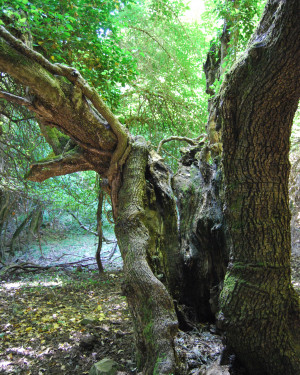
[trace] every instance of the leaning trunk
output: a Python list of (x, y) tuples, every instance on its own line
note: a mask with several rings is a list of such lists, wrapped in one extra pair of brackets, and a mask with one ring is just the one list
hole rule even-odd
[(133, 319), (134, 325), (138, 367), (142, 369), (143, 374), (168, 374), (175, 373), (176, 365), (176, 358), (174, 348), (174, 338), (177, 332), (177, 321), (172, 298), (168, 290), (176, 294), (176, 278), (178, 274), (178, 253), (177, 222), (175, 201), (169, 186), (168, 171), (155, 154), (150, 155), (146, 142), (142, 139), (137, 139), (133, 145), (122, 174), (122, 184), (118, 194), (118, 216), (116, 222), (116, 234), (124, 263), (125, 281), (123, 291), (126, 296)]

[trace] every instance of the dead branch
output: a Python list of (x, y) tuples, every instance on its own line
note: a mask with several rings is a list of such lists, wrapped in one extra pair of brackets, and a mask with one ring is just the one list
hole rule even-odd
[[(66, 211), (79, 223), (80, 227), (89, 233), (94, 234), (92, 235), (98, 236), (98, 233), (94, 231), (91, 230), (82, 223), (76, 215), (69, 211)], [(107, 244), (111, 244), (116, 243), (116, 240), (110, 240), (103, 236), (102, 235), (102, 240)]]
[(78, 223), (80, 227), (81, 228), (88, 232), (89, 233), (94, 234), (92, 235), (98, 236), (98, 233), (89, 229), (88, 227), (83, 224), (75, 214), (70, 211), (67, 211)]
[(3, 98), (10, 102), (24, 106), (25, 106), (30, 109), (33, 110), (33, 107), (32, 102), (25, 98), (18, 96), (12, 94), (7, 92), (1, 91), (0, 92), (0, 98)]
[(161, 151), (163, 145), (168, 142), (173, 141), (183, 141), (188, 143), (191, 145), (195, 145), (199, 142), (201, 138), (204, 138), (200, 141), (204, 141), (206, 138), (206, 134), (202, 134), (198, 137), (193, 139), (187, 137), (173, 136), (161, 140), (157, 148), (157, 153), (159, 154)]

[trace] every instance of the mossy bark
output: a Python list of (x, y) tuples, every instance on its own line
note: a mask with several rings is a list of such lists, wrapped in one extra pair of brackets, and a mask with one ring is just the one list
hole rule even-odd
[[(63, 77), (46, 68), (49, 65), (59, 70), (59, 66), (48, 63), (44, 66), (40, 61), (45, 59), (27, 48), (28, 52), (24, 52), (25, 47), (17, 44), (21, 42), (8, 42), (1, 36), (0, 41), (0, 69), (10, 75), (19, 82), (30, 88), (31, 99), (21, 98), (3, 94), (5, 98), (26, 106), (30, 110), (35, 113), (42, 126), (42, 130), (55, 152), (61, 156), (54, 161), (54, 165), (35, 164), (35, 171), (29, 174), (36, 181), (41, 181), (52, 176), (72, 173), (79, 170), (95, 170), (103, 175), (107, 174), (111, 159), (118, 144), (117, 138), (110, 125), (85, 96), (79, 84), (67, 80)], [(72, 155), (72, 161), (68, 152), (71, 148), (65, 148), (67, 136), (71, 137), (72, 145), (71, 149), (74, 150), (74, 144), (77, 144), (76, 155)], [(49, 126), (54, 127), (66, 135), (62, 136), (56, 130), (51, 133)], [(59, 168), (56, 167), (61, 164)]]
[[(123, 289), (127, 299), (134, 323), (138, 365), (145, 375), (175, 373), (176, 365), (174, 346), (174, 337), (177, 331), (177, 321), (172, 298), (163, 282), (172, 289), (176, 284), (172, 278), (177, 272), (170, 272), (176, 268), (176, 254), (178, 247), (173, 248), (169, 245), (177, 242), (177, 229), (175, 212), (158, 211), (157, 206), (163, 207), (174, 198), (168, 195), (162, 188), (159, 192), (155, 190), (155, 179), (151, 170), (151, 164), (154, 169), (147, 144), (142, 138), (138, 138), (134, 142), (122, 174), (122, 182), (118, 197), (118, 215), (115, 229), (124, 263), (125, 281)], [(171, 224), (168, 220), (172, 214)], [(171, 258), (170, 251), (174, 251)], [(176, 221), (172, 226), (172, 220)], [(175, 203), (172, 208), (175, 210)], [(171, 227), (172, 231), (168, 232)]]
[(300, 373), (300, 334), (299, 303), (291, 284), (290, 271), (291, 240), (290, 235), (290, 219), (288, 189), (288, 180), (290, 167), (288, 158), (290, 131), (300, 95), (300, 40), (299, 0), (281, 1), (274, 0), (268, 2), (263, 18), (249, 45), (247, 52), (227, 76), (220, 97), (220, 112), (223, 128), (223, 160), (225, 191), (225, 216), (228, 230), (227, 239), (230, 250), (230, 261), (222, 293), (220, 298), (221, 310), (219, 317), (221, 323), (226, 330), (228, 345), (232, 347), (251, 375), (263, 374), (274, 375), (284, 374), (295, 375)]

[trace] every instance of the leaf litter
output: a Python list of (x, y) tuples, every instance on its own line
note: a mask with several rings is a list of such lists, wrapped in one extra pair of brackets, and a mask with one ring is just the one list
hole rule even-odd
[[(111, 272), (99, 277), (98, 273), (84, 272), (54, 272), (46, 271), (33, 276), (15, 276), (0, 283), (0, 374), (50, 375), (65, 374), (87, 374), (94, 363), (108, 357), (114, 359), (119, 365), (120, 374), (137, 374), (135, 360), (133, 329), (125, 298), (121, 294), (122, 272)], [(177, 355), (185, 365), (182, 373), (197, 375), (205, 373), (207, 368), (214, 373), (245, 375), (245, 369), (218, 365), (224, 348), (221, 337), (215, 334), (215, 327), (211, 325), (201, 325), (193, 331), (179, 334), (175, 341)], [(298, 254), (292, 254), (292, 279), (294, 286), (299, 294), (299, 275), (300, 263)]]
[(19, 276), (10, 280), (2, 281), (0, 285), (0, 297), (1, 301), (0, 316), (0, 373), (33, 375), (50, 374), (88, 374), (89, 370), (94, 363), (106, 357), (112, 358), (119, 364), (120, 370), (133, 374), (135, 369), (132, 326), (125, 299), (121, 294), (122, 272), (110, 273), (100, 276), (96, 273), (77, 272), (61, 273), (45, 272), (34, 276)]

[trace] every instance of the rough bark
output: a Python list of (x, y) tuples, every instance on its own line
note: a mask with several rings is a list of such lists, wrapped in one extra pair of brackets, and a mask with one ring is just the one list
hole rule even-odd
[[(163, 188), (165, 177), (159, 183), (156, 178), (153, 165), (146, 142), (140, 138), (134, 141), (131, 151), (124, 168), (121, 187), (118, 196), (118, 217), (116, 221), (116, 234), (124, 262), (125, 279), (124, 290), (134, 322), (136, 346), (138, 355), (138, 366), (143, 370), (143, 374), (168, 374), (175, 373), (176, 363), (174, 348), (174, 337), (177, 331), (177, 320), (172, 299), (162, 280), (173, 288), (175, 284), (172, 278), (176, 267), (176, 248), (169, 245), (177, 241), (177, 230), (176, 217), (173, 212), (163, 212), (164, 208), (169, 202), (171, 192), (167, 188)], [(171, 225), (167, 218), (173, 214), (175, 218), (175, 225)], [(161, 171), (164, 176), (168, 170), (161, 167)], [(158, 183), (162, 184), (159, 192), (157, 188)], [(175, 265), (169, 264), (175, 261)], [(163, 220), (166, 215), (167, 221)], [(157, 209), (158, 205), (162, 210)], [(148, 167), (150, 158), (150, 168)]]
[(262, 374), (276, 375), (281, 374), (300, 374), (300, 330), (299, 305), (290, 281), (290, 219), (288, 189), (288, 179), (290, 167), (288, 158), (290, 133), (294, 114), (300, 97), (300, 24), (299, 20), (300, 4), (298, 0), (281, 1), (271, 0), (267, 5), (263, 18), (252, 39), (245, 54), (227, 75), (219, 100), (223, 131), (223, 165), (226, 190), (225, 199), (225, 214), (228, 231), (227, 239), (230, 250), (230, 262), (220, 300), (221, 308), (219, 319), (226, 331), (228, 343), (234, 350), (251, 375)]

